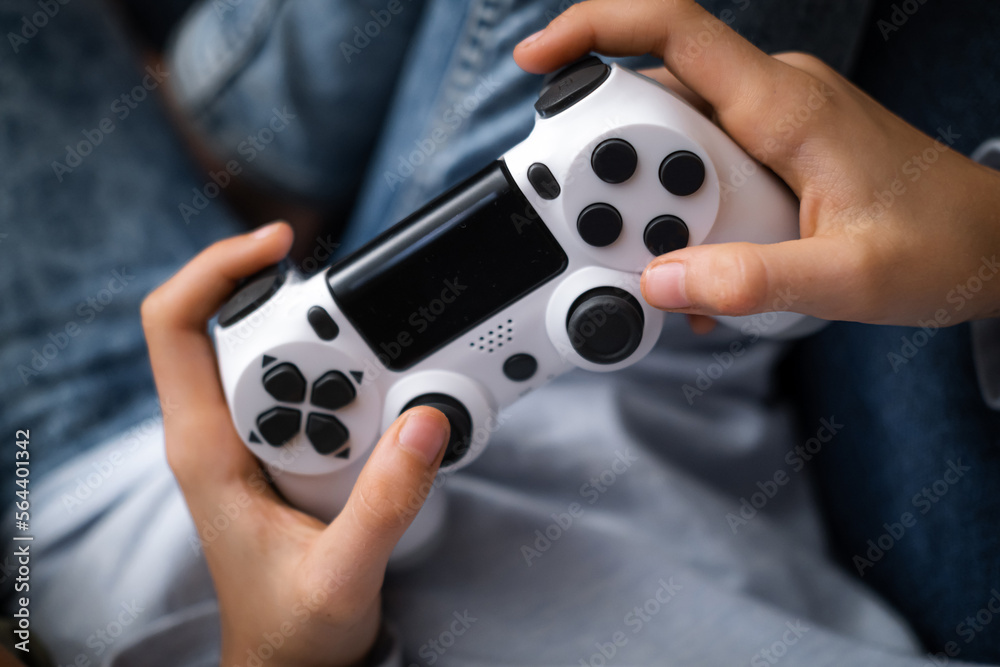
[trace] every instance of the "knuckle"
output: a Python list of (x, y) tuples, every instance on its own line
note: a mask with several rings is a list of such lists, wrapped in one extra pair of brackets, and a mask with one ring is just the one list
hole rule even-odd
[(728, 252), (718, 253), (709, 264), (709, 292), (704, 296), (708, 306), (719, 314), (737, 316), (755, 313), (760, 311), (768, 292), (768, 281), (765, 265), (750, 244), (739, 244)]
[(399, 498), (398, 485), (391, 481), (380, 477), (374, 478), (361, 478), (356, 489), (358, 505), (357, 511), (362, 513), (360, 524), (376, 532), (394, 529), (411, 521), (419, 510), (422, 504), (416, 494), (410, 494), (410, 500)]

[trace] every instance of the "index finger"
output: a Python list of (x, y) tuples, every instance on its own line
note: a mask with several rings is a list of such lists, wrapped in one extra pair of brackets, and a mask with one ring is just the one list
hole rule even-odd
[(748, 105), (760, 106), (761, 92), (773, 90), (775, 77), (792, 69), (762, 52), (720, 20), (691, 0), (673, 0), (666, 2), (647, 0), (629, 3), (624, 10), (621, 2), (614, 0), (589, 0), (572, 6), (551, 22), (547, 28), (528, 38), (515, 48), (514, 56), (519, 65), (529, 72), (540, 73), (551, 71), (592, 51), (614, 56), (653, 54), (662, 58), (666, 66), (681, 82), (708, 102), (715, 110), (725, 126), (727, 118), (744, 112)]

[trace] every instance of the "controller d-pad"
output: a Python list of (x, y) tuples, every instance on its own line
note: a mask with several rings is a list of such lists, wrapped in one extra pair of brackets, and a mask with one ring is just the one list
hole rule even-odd
[(349, 439), (349, 432), (345, 425), (334, 416), (317, 413), (309, 413), (305, 431), (307, 437), (317, 452), (324, 455), (333, 453), (340, 449)]
[(350, 403), (356, 396), (356, 389), (348, 378), (342, 373), (338, 371), (330, 371), (317, 380), (312, 387), (311, 402), (315, 406), (330, 410), (335, 410), (343, 407)]
[(290, 440), (298, 433), (302, 414), (297, 410), (283, 407), (276, 407), (261, 414), (257, 419), (257, 427), (266, 442), (271, 445), (277, 447), (281, 446)]
[(688, 151), (676, 151), (665, 158), (659, 167), (659, 179), (663, 187), (669, 192), (677, 196), (688, 196), (698, 191), (704, 182), (706, 173), (703, 161), (696, 155)]
[(591, 157), (591, 166), (595, 173), (602, 181), (612, 184), (622, 183), (628, 180), (636, 170), (637, 164), (637, 153), (630, 143), (621, 139), (609, 139), (599, 144), (594, 150)]
[(607, 203), (596, 203), (585, 208), (578, 217), (577, 224), (577, 230), (583, 240), (591, 246), (602, 247), (608, 246), (618, 238), (622, 230), (622, 218), (617, 209)]
[(296, 366), (290, 363), (281, 363), (265, 373), (263, 380), (264, 389), (278, 401), (296, 403), (305, 399), (306, 381)]

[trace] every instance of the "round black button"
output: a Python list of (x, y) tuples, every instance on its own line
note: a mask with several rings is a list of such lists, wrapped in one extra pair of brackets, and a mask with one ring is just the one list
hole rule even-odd
[(705, 166), (701, 159), (693, 153), (686, 151), (677, 151), (667, 156), (660, 165), (659, 172), (659, 179), (665, 189), (676, 196), (687, 196), (699, 191), (705, 179)]
[(503, 372), (506, 377), (513, 381), (524, 381), (531, 378), (537, 370), (538, 365), (537, 361), (532, 355), (522, 353), (510, 356), (503, 364)]
[(451, 427), (449, 440), (442, 462), (442, 466), (458, 461), (468, 452), (472, 433), (472, 423), (470, 415), (464, 405), (456, 399), (448, 395), (437, 393), (429, 393), (417, 397), (406, 404), (401, 413), (414, 407), (424, 405), (440, 410), (447, 418)]
[(664, 215), (656, 218), (648, 224), (644, 232), (643, 239), (647, 248), (653, 255), (658, 256), (686, 247), (689, 240), (689, 231), (685, 223), (680, 218), (670, 215)]
[(619, 139), (608, 139), (597, 146), (592, 153), (591, 165), (595, 173), (602, 181), (613, 184), (621, 183), (629, 179), (633, 174), (637, 166), (637, 155), (635, 149), (626, 141)]
[(638, 347), (642, 339), (644, 316), (641, 306), (631, 294), (615, 287), (602, 287), (588, 290), (576, 300), (569, 310), (566, 327), (571, 344), (580, 356), (589, 361), (599, 364), (613, 364), (627, 359)]
[(596, 203), (585, 208), (578, 217), (577, 226), (578, 232), (585, 242), (593, 246), (600, 247), (608, 246), (618, 238), (622, 229), (622, 219), (620, 214), (613, 206), (603, 203)]

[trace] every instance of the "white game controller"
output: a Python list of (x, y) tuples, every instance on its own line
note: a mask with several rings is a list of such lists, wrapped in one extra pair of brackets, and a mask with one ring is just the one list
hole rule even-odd
[[(707, 118), (666, 88), (627, 69), (589, 57), (559, 72), (540, 94), (533, 133), (505, 155), (324, 272), (306, 280), (296, 271), (273, 267), (246, 281), (220, 312), (215, 334), (222, 380), (236, 429), (290, 503), (326, 521), (338, 514), (380, 434), (408, 407), (430, 404), (446, 414), (453, 430), (442, 468), (466, 466), (482, 452), (502, 408), (573, 367), (610, 372), (636, 363), (650, 351), (660, 335), (664, 314), (642, 300), (638, 276), (653, 257), (688, 245), (734, 241), (769, 243), (798, 238), (798, 202), (782, 182), (758, 164)], [(412, 552), (443, 522), (442, 494), (436, 492), (422, 510), (395, 553)], [(814, 328), (811, 320), (790, 312), (771, 316), (763, 335), (780, 337)], [(738, 187), (720, 181), (735, 168), (745, 174)], [(723, 318), (738, 327), (745, 318)]]

